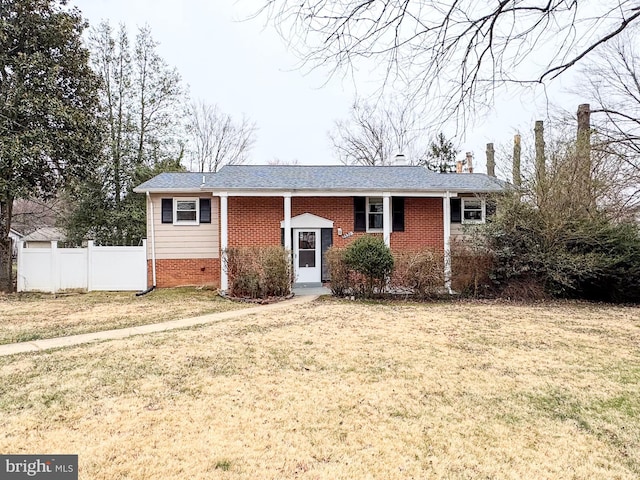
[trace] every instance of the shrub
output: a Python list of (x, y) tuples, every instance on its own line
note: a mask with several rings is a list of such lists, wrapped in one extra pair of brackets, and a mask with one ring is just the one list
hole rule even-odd
[(392, 290), (399, 290), (422, 299), (434, 297), (441, 290), (444, 284), (444, 257), (442, 252), (437, 252), (433, 249), (429, 248), (417, 251), (404, 252), (394, 252), (394, 266), (389, 285)]
[(346, 249), (333, 246), (327, 250), (325, 259), (327, 260), (331, 279), (330, 285), (332, 294), (340, 297), (348, 295), (350, 292), (352, 287), (351, 282), (351, 272), (345, 261), (345, 257)]
[(640, 235), (637, 224), (615, 222), (597, 213), (577, 215), (574, 211), (570, 216), (560, 212), (553, 213), (524, 203), (510, 201), (484, 230), (489, 247), (495, 256), (495, 263), (491, 274), (495, 284), (501, 292), (521, 291), (523, 284), (529, 290), (543, 290), (548, 296), (605, 301), (640, 301)]
[(461, 240), (452, 241), (450, 245), (451, 273), (452, 273), (451, 282), (452, 289), (462, 295), (475, 297), (486, 296), (489, 292), (493, 290), (493, 282), (491, 276), (494, 263), (494, 257), (491, 251), (490, 251), (479, 242), (477, 237), (473, 237), (465, 241)]
[(366, 298), (372, 298), (375, 292), (381, 293), (385, 290), (386, 282), (393, 268), (394, 261), (390, 249), (385, 244), (382, 238), (369, 235), (365, 235), (358, 238), (346, 247), (346, 251), (344, 256), (344, 260), (349, 269), (364, 276), (364, 282), (355, 282), (353, 286), (356, 293), (362, 295)]
[(283, 247), (239, 247), (227, 249), (226, 254), (226, 261), (225, 265), (229, 278), (229, 292), (231, 296), (239, 297), (260, 298), (287, 296), (291, 291), (291, 269), (288, 252)]

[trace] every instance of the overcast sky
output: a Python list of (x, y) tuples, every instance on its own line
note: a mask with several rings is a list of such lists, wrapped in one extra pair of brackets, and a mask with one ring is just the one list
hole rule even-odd
[[(138, 26), (148, 24), (155, 39), (160, 42), (159, 53), (169, 64), (176, 67), (189, 88), (192, 98), (218, 104), (223, 111), (239, 119), (243, 113), (256, 122), (258, 128), (257, 143), (251, 154), (252, 163), (266, 163), (276, 158), (286, 162), (296, 160), (301, 164), (317, 165), (337, 163), (327, 135), (335, 120), (347, 116), (356, 91), (354, 82), (348, 79), (334, 79), (327, 83), (326, 72), (316, 71), (306, 75), (296, 68), (296, 59), (272, 27), (259, 20), (241, 21), (247, 14), (246, 5), (259, 5), (259, 0), (237, 4), (230, 0), (71, 0), (82, 12), (91, 25), (96, 25), (103, 19), (109, 20), (114, 27), (123, 21), (133, 37)], [(485, 143), (508, 144), (515, 133), (532, 130), (534, 121), (547, 118), (546, 99), (540, 93), (534, 97), (530, 95), (498, 98), (492, 112), (468, 127), (466, 135), (457, 138), (462, 158), (466, 150), (475, 153), (477, 170), (485, 171)], [(578, 102), (569, 98), (558, 84), (551, 92), (552, 101), (574, 111)], [(377, 86), (360, 81), (357, 87), (360, 94), (373, 92)], [(443, 130), (446, 136), (453, 137), (456, 132), (452, 126), (449, 131)]]

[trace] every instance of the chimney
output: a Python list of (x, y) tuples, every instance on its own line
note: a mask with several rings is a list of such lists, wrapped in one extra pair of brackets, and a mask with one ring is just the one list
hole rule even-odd
[(466, 152), (466, 161), (467, 169), (468, 173), (473, 173), (473, 156), (472, 152)]
[(407, 166), (408, 164), (405, 155), (401, 153), (397, 153), (394, 158), (393, 165), (398, 166)]
[(495, 152), (494, 148), (493, 143), (487, 143), (486, 150), (486, 162), (487, 174), (492, 177), (495, 177)]
[(456, 173), (462, 173), (463, 171), (463, 161), (459, 160), (457, 161), (456, 162)]

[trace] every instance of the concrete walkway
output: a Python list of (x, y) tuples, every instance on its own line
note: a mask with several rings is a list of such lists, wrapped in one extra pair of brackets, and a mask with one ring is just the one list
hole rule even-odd
[(294, 306), (309, 303), (316, 299), (319, 295), (313, 295), (309, 292), (285, 301), (242, 309), (234, 310), (153, 324), (82, 334), (10, 344), (0, 345), (0, 356), (5, 356), (22, 353), (43, 351), (45, 350), (66, 347), (100, 341), (126, 338), (137, 335), (159, 332), (217, 322), (253, 314), (265, 312)]

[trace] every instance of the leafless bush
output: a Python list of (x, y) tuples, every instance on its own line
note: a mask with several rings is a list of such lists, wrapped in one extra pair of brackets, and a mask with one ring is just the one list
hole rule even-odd
[(494, 257), (489, 251), (474, 243), (457, 240), (452, 242), (450, 248), (451, 252), (452, 288), (461, 294), (468, 295), (475, 297), (486, 295), (488, 291), (492, 290), (493, 285), (490, 276), (494, 263)]
[(291, 269), (288, 254), (282, 247), (240, 247), (227, 249), (225, 265), (229, 276), (229, 290), (230, 296), (256, 298), (278, 297), (288, 295), (291, 291)]
[(398, 291), (405, 292), (410, 295), (423, 299), (435, 297), (444, 284), (444, 258), (442, 252), (438, 252), (433, 249), (425, 249), (417, 251), (394, 252), (394, 269), (390, 281), (390, 287), (392, 291)]

